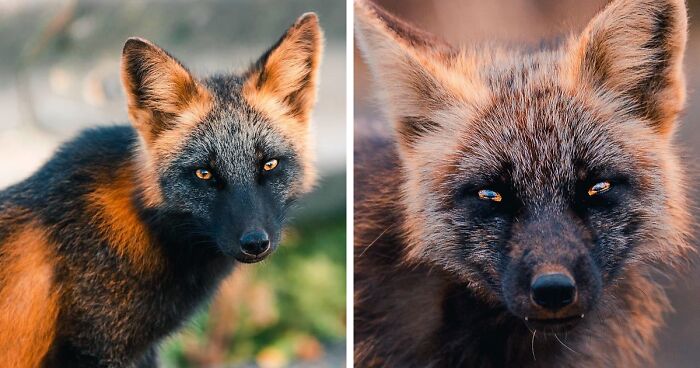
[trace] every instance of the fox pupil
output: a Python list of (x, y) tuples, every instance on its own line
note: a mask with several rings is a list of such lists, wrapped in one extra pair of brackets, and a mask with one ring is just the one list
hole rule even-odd
[(197, 169), (195, 173), (198, 178), (204, 180), (209, 180), (212, 178), (212, 174), (209, 170), (203, 169)]
[(264, 164), (263, 169), (266, 171), (270, 171), (274, 169), (278, 166), (278, 160), (276, 159), (271, 159)]
[(502, 201), (502, 197), (499, 193), (492, 190), (487, 189), (483, 189), (478, 192), (478, 195), (480, 199), (488, 200), (496, 202), (500, 202)]
[(590, 196), (594, 196), (608, 191), (612, 187), (611, 183), (607, 181), (597, 183), (588, 190), (588, 195)]

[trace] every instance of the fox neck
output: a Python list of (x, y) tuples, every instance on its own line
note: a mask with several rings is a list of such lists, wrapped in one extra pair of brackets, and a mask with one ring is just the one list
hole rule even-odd
[(366, 350), (367, 356), (358, 358), (370, 362), (376, 357), (388, 365), (401, 366), (469, 367), (538, 366), (583, 367), (616, 366), (642, 366), (652, 363), (655, 331), (662, 325), (663, 314), (668, 310), (668, 302), (662, 288), (646, 274), (626, 272), (623, 278), (607, 286), (607, 292), (617, 297), (605, 301), (585, 317), (584, 321), (570, 333), (556, 335), (528, 329), (524, 321), (514, 317), (501, 303), (488, 301), (474, 293), (467, 285), (456, 281), (447, 274), (427, 266), (409, 265), (399, 256), (403, 241), (400, 233), (389, 230), (359, 256), (355, 263), (359, 272), (355, 283), (357, 292), (356, 321), (371, 321), (371, 316), (382, 315), (381, 322), (356, 324), (356, 337), (370, 348)]
[(470, 366), (499, 367), (515, 365), (524, 366), (548, 365), (562, 362), (562, 345), (555, 339), (559, 338), (569, 344), (574, 344), (566, 336), (557, 337), (529, 330), (523, 322), (514, 317), (502, 306), (487, 305), (474, 296), (461, 285), (452, 285), (446, 288), (443, 301), (442, 322), (438, 329), (437, 337), (451, 351), (444, 355), (440, 364), (447, 366)]
[[(400, 357), (398, 363), (419, 366), (480, 367), (531, 366), (592, 367), (606, 366), (614, 362), (613, 366), (641, 366), (652, 363), (655, 331), (661, 325), (664, 312), (668, 310), (668, 303), (662, 289), (642, 273), (627, 275), (625, 280), (611, 287), (619, 298), (593, 311), (579, 327), (569, 333), (556, 335), (528, 329), (523, 321), (511, 315), (504, 306), (488, 303), (473, 294), (466, 285), (454, 282), (434, 270), (414, 267), (390, 281), (384, 280), (387, 289), (373, 292), (387, 300), (400, 300), (400, 305), (393, 304), (386, 312), (386, 325), (373, 327), (378, 331), (394, 331), (394, 338), (377, 344), (387, 347), (400, 340), (401, 351), (379, 353), (384, 356)], [(370, 314), (378, 312), (375, 308), (381, 308), (382, 304), (368, 298), (368, 303), (360, 307), (360, 314), (372, 308)]]

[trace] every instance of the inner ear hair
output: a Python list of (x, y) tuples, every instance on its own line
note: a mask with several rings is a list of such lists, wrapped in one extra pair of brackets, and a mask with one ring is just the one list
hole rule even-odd
[(399, 146), (410, 150), (427, 135), (442, 129), (451, 129), (457, 121), (462, 121), (473, 112), (473, 107), (489, 98), (490, 92), (476, 72), (476, 64), (469, 58), (457, 58), (460, 52), (435, 36), (414, 27), (392, 15), (369, 1), (355, 1), (355, 29), (357, 42), (366, 63), (377, 84), (377, 90), (388, 117), (395, 123)]
[(319, 25), (317, 16), (313, 13), (306, 13), (299, 18), (285, 33), (276, 44), (263, 54), (247, 73), (243, 93), (247, 100), (253, 105), (276, 117), (280, 116), (307, 123), (316, 98), (320, 61), (323, 50), (323, 35)]
[(365, 17), (369, 15), (374, 17), (393, 33), (396, 38), (401, 42), (412, 48), (417, 48), (424, 52), (439, 54), (446, 56), (454, 54), (458, 51), (443, 39), (423, 30), (413, 26), (407, 22), (395, 16), (373, 2), (368, 0), (356, 0), (355, 5), (356, 13), (359, 9)]
[(577, 72), (579, 81), (592, 86), (599, 91), (605, 93), (613, 92), (623, 99), (627, 111), (649, 121), (655, 130), (664, 133), (671, 131), (678, 114), (683, 108), (685, 101), (685, 80), (682, 67), (687, 35), (687, 18), (684, 0), (617, 0), (612, 2), (591, 21), (578, 42), (573, 53), (577, 65), (572, 69)]
[(191, 74), (180, 62), (158, 46), (146, 40), (139, 38), (129, 38), (125, 44), (122, 54), (122, 80), (127, 99), (129, 114), (132, 121), (136, 127), (149, 141), (163, 131), (169, 129), (183, 117), (189, 116), (194, 120), (209, 111), (212, 97), (209, 93)]

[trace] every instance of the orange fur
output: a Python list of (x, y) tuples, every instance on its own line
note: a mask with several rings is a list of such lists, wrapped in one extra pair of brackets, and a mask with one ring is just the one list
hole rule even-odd
[[(162, 167), (178, 153), (187, 136), (212, 110), (214, 103), (212, 94), (183, 66), (174, 58), (158, 46), (142, 39), (132, 37), (125, 45), (121, 61), (121, 73), (122, 81), (127, 97), (129, 117), (132, 123), (139, 133), (141, 141), (139, 184), (144, 193), (146, 205), (155, 206), (162, 202), (161, 194), (156, 180), (157, 176), (156, 167)], [(136, 75), (142, 75), (141, 79), (137, 80)]]
[[(463, 212), (451, 213), (455, 190), (465, 181), (506, 162), (510, 165), (506, 180), (518, 183), (527, 197), (567, 175), (576, 182), (575, 163), (579, 158), (592, 163), (614, 158), (633, 170), (637, 188), (644, 193), (644, 200), (632, 206), (646, 236), (621, 261), (622, 277), (606, 286), (599, 307), (586, 312), (583, 332), (570, 332), (567, 344), (580, 354), (553, 353), (546, 338), (515, 338), (517, 328), (505, 332), (507, 359), (523, 366), (593, 367), (604, 366), (645, 366), (652, 362), (656, 335), (670, 306), (662, 287), (649, 275), (659, 269), (678, 271), (694, 248), (689, 242), (692, 223), (683, 166), (672, 137), (686, 98), (682, 64), (687, 34), (686, 10), (683, 0), (614, 0), (598, 14), (583, 32), (561, 44), (536, 50), (511, 50), (491, 44), (457, 49), (387, 13), (369, 0), (356, 0), (355, 5), (355, 28), (358, 45), (374, 78), (384, 113), (395, 127), (393, 136), (356, 140), (355, 188), (356, 294), (356, 362), (366, 366), (441, 366), (451, 358), (486, 365), (478, 358), (491, 355), (477, 344), (459, 342), (451, 356), (449, 343), (442, 338), (451, 325), (442, 315), (430, 320), (424, 316), (442, 314), (443, 303), (432, 309), (426, 300), (445, 301), (439, 285), (451, 285), (455, 279), (484, 305), (512, 307), (512, 301), (496, 294), (481, 280), (484, 272), (503, 292), (509, 288), (494, 260), (491, 227), (471, 227)], [(554, 237), (550, 234), (540, 239), (510, 239), (507, 248), (511, 259), (521, 259), (525, 249), (537, 271), (568, 273), (550, 259), (575, 256), (575, 248), (538, 247)], [(524, 233), (518, 220), (508, 228), (509, 234)], [(556, 197), (537, 199), (548, 205), (556, 203)], [(464, 335), (470, 335), (472, 324), (464, 322)], [(537, 352), (537, 360), (529, 361), (530, 349)], [(607, 231), (614, 220), (598, 225)], [(590, 149), (585, 158), (577, 155)]]
[(151, 271), (161, 265), (161, 255), (154, 247), (149, 233), (143, 222), (139, 217), (132, 201), (132, 197), (135, 189), (132, 183), (133, 178), (140, 174), (132, 168), (125, 168), (109, 180), (105, 180), (105, 185), (95, 188), (90, 197), (92, 203), (96, 212), (94, 222), (98, 229), (120, 256), (127, 258), (136, 268), (142, 271)]
[[(191, 75), (189, 71), (176, 60), (162, 49), (146, 40), (134, 38), (128, 40), (124, 48), (121, 64), (122, 76), (122, 82), (127, 93), (128, 108), (130, 120), (148, 143), (154, 143), (163, 131), (168, 131), (170, 127), (190, 126), (202, 120), (212, 108), (213, 100), (210, 92)], [(157, 143), (155, 148), (176, 150), (183, 135), (176, 135), (181, 139), (174, 139), (170, 136)], [(132, 69), (137, 62), (144, 75), (140, 81), (135, 81)], [(141, 96), (137, 95), (137, 91), (142, 92)]]
[[(650, 96), (644, 96), (651, 101), (645, 112), (657, 131), (668, 137), (674, 130), (675, 120), (684, 107), (686, 96), (685, 79), (683, 73), (683, 59), (686, 45), (688, 24), (684, 0), (657, 1), (653, 0), (625, 0), (612, 2), (591, 21), (580, 37), (571, 40), (570, 50), (561, 69), (563, 85), (573, 91), (582, 87), (602, 96), (627, 98), (633, 100), (635, 96), (628, 96), (629, 92), (636, 90), (637, 86), (653, 75), (664, 58), (669, 57), (668, 64), (659, 73), (666, 84), (658, 91), (652, 90)], [(667, 32), (674, 36), (664, 40), (653, 39), (658, 26), (673, 27)], [(663, 42), (666, 55), (661, 55), (651, 52), (649, 46), (655, 42)], [(670, 18), (665, 25), (660, 25), (656, 12)]]
[(322, 32), (319, 26), (317, 16), (311, 12), (301, 16), (297, 21), (287, 32), (277, 47), (273, 49), (263, 61), (263, 66), (252, 71), (247, 80), (244, 87), (244, 94), (251, 105), (274, 113), (274, 116), (285, 115), (304, 123), (309, 121), (311, 110), (316, 100), (316, 88), (322, 52)]
[(243, 95), (250, 106), (270, 119), (285, 137), (287, 137), (298, 150), (304, 165), (305, 178), (301, 190), (305, 192), (309, 190), (315, 181), (315, 174), (313, 154), (308, 148), (310, 132), (309, 126), (312, 109), (316, 101), (318, 77), (323, 49), (323, 36), (316, 14), (308, 13), (301, 16), (286, 33), (278, 45), (262, 60), (262, 64), (255, 67), (249, 74), (243, 87)]
[[(418, 118), (425, 121), (439, 121), (450, 124), (442, 128), (447, 131), (459, 130), (461, 123), (474, 115), (478, 106), (491, 100), (492, 95), (479, 73), (486, 66), (505, 56), (500, 53), (491, 51), (484, 53), (468, 53), (455, 49), (433, 36), (414, 29), (367, 1), (356, 1), (356, 10), (355, 25), (358, 41), (368, 62), (368, 66), (379, 83), (386, 87), (378, 91), (390, 120), (396, 124), (396, 130), (401, 134), (421, 127), (415, 127), (421, 122), (406, 122), (405, 117)], [(411, 150), (400, 140), (401, 154), (410, 160)], [(448, 147), (437, 145), (432, 149)]]
[(59, 307), (58, 305), (59, 293), (55, 286), (53, 278), (54, 270), (54, 256), (43, 229), (36, 225), (29, 225), (20, 230), (6, 241), (2, 246), (3, 253), (0, 262), (0, 321), (0, 366), (22, 368), (38, 367), (49, 349), (54, 338)]

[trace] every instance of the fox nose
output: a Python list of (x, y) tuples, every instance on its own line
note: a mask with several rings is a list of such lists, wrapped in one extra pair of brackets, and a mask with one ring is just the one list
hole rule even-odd
[(553, 311), (559, 310), (569, 305), (574, 301), (576, 294), (576, 287), (575, 282), (570, 276), (563, 273), (549, 273), (535, 276), (531, 285), (531, 299), (540, 307)]
[(255, 230), (244, 233), (240, 240), (241, 252), (248, 256), (255, 257), (262, 255), (270, 249), (270, 242), (268, 234), (262, 230)]

